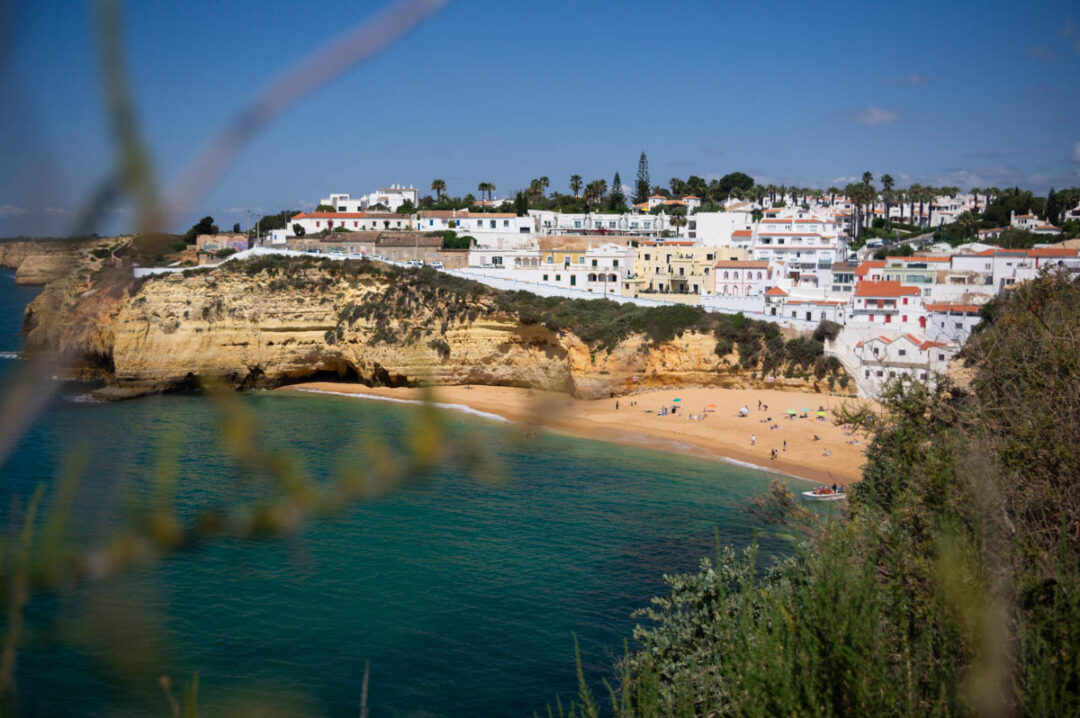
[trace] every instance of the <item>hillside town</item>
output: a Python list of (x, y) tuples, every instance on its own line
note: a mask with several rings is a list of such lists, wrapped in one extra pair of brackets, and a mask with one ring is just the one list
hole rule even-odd
[[(260, 234), (201, 234), (194, 249), (202, 264), (243, 250), (303, 252), (428, 266), (501, 289), (524, 290), (547, 296), (610, 300), (653, 306), (689, 303), (713, 312), (736, 313), (803, 331), (829, 325), (824, 350), (839, 359), (864, 396), (875, 397), (890, 379), (906, 375), (932, 384), (942, 374), (980, 320), (980, 308), (994, 296), (1045, 271), (1080, 272), (1077, 239), (1060, 242), (1061, 228), (1031, 212), (1010, 212), (1008, 226), (970, 230), (966, 241), (939, 241), (942, 232), (967, 225), (973, 215), (987, 208), (999, 190), (903, 193), (866, 196), (832, 187), (828, 192), (756, 186), (705, 207), (699, 195), (655, 192), (618, 212), (599, 205), (581, 213), (539, 208), (516, 211), (513, 201), (492, 199), (493, 184), (481, 183), (481, 198), (462, 208), (426, 209), (416, 187), (394, 184), (359, 197), (333, 192), (319, 201), (316, 210), (289, 215), (283, 227)], [(1008, 248), (996, 243), (1006, 230), (1025, 232), (1041, 240), (1029, 248)], [(1061, 212), (1068, 223), (1080, 218), (1079, 204)], [(882, 232), (896, 226), (908, 231)]]

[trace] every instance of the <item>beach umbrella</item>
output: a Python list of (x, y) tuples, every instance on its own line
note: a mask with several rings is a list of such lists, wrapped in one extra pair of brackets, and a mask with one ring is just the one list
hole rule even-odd
[(786, 412), (787, 414), (792, 415), (797, 414), (797, 411), (794, 409), (788, 409)]
[(801, 412), (808, 413), (810, 410), (806, 408), (804, 408), (800, 409)]
[(714, 404), (709, 404), (708, 403), (707, 408), (716, 408), (716, 405)]
[(673, 402), (681, 402), (681, 399), (679, 398), (675, 398), (674, 397)]
[(824, 416), (828, 413), (825, 411), (818, 411), (816, 412), (818, 416)]

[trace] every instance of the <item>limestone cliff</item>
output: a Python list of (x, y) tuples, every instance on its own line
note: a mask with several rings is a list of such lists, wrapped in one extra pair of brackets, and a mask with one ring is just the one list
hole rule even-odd
[[(570, 330), (554, 331), (540, 322), (523, 323), (517, 314), (507, 310), (500, 293), (441, 275), (386, 271), (371, 263), (302, 262), (306, 264), (237, 267), (162, 276), (124, 286), (98, 281), (96, 277), (72, 276), (49, 285), (27, 311), (28, 352), (57, 352), (77, 374), (103, 377), (109, 384), (108, 396), (123, 396), (195, 387), (202, 379), (219, 379), (239, 387), (268, 387), (310, 378), (334, 378), (383, 385), (471, 383), (531, 387), (569, 392), (582, 397), (618, 395), (648, 387), (691, 385), (743, 386), (760, 384), (760, 373), (733, 369), (736, 356), (718, 357), (714, 335), (690, 330), (663, 342), (651, 341), (641, 333), (628, 333), (606, 348), (588, 345)], [(815, 392), (813, 377), (806, 379), (777, 379), (772, 388), (787, 385)]]
[(116, 239), (98, 239), (44, 240), (13, 240), (0, 242), (0, 267), (16, 270), (16, 284), (43, 285), (59, 279), (72, 270), (84, 270), (102, 261), (101, 257), (94, 257), (93, 251), (105, 256), (109, 242)]

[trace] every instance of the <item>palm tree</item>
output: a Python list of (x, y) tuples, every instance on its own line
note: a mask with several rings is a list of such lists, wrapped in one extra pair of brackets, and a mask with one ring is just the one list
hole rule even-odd
[(446, 184), (444, 180), (440, 179), (434, 179), (431, 184), (431, 190), (436, 192), (437, 197), (437, 201), (441, 201), (442, 195), (446, 188)]
[(877, 194), (872, 182), (874, 177), (871, 172), (867, 171), (862, 174), (862, 187), (866, 188), (865, 191), (859, 193), (862, 199), (867, 205), (867, 210), (863, 215), (862, 220), (865, 225), (866, 219), (866, 214), (870, 214), (872, 220), (873, 211)]
[(834, 204), (835, 200), (835, 196), (841, 192), (839, 188), (835, 186), (830, 186), (827, 191), (830, 201), (830, 207)]
[(890, 174), (885, 174), (881, 177), (882, 187), (882, 196), (884, 203), (885, 217), (885, 226), (888, 228), (890, 220), (890, 208), (893, 198), (893, 189), (895, 182), (893, 178)]
[(972, 187), (970, 190), (974, 198), (974, 205), (973, 212), (978, 215), (979, 212), (979, 194), (982, 190), (976, 187)]
[(570, 179), (570, 187), (573, 193), (575, 198), (578, 197), (580, 191), (582, 187), (582, 177), (578, 174), (573, 174)]
[(926, 186), (923, 188), (924, 196), (927, 202), (927, 227), (932, 228), (933, 207), (933, 203), (936, 198), (939, 190), (931, 186)]
[(487, 182), (480, 182), (478, 185), (478, 191), (482, 200), (485, 194), (488, 190), (491, 184)]
[(546, 190), (549, 188), (550, 184), (549, 178), (546, 176), (540, 176), (539, 181), (543, 195), (541, 196), (546, 196)]
[(849, 184), (843, 190), (845, 195), (852, 204), (854, 212), (853, 221), (853, 239), (857, 241), (860, 235), (861, 224), (860, 219), (861, 206), (860, 202), (861, 194), (861, 185)]
[(685, 182), (681, 179), (673, 176), (669, 181), (669, 186), (673, 196), (680, 196), (683, 194), (685, 187)]
[(956, 223), (961, 230), (965, 238), (971, 237), (975, 232), (978, 225), (977, 221), (971, 212), (966, 211), (957, 216)]
[(673, 214), (670, 221), (671, 226), (676, 227), (676, 236), (678, 236), (678, 228), (687, 225), (687, 218), (680, 214)]
[(536, 203), (544, 196), (543, 187), (539, 179), (532, 179), (530, 183), (527, 195), (530, 203)]
[(912, 225), (919, 226), (919, 223), (916, 219), (914, 213), (914, 206), (916, 201), (920, 201), (920, 213), (921, 211), (921, 185), (917, 183), (914, 183), (909, 186), (907, 193), (907, 198), (910, 204), (909, 211), (909, 221)]

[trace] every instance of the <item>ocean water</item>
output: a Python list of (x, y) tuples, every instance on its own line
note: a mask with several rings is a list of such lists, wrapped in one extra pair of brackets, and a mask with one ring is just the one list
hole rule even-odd
[[(757, 540), (765, 557), (790, 552), (790, 543), (755, 522), (745, 509), (748, 498), (766, 489), (771, 476), (760, 471), (606, 443), (557, 437), (524, 438), (515, 426), (451, 412), (446, 415), (448, 441), (482, 447), (492, 471), (479, 475), (472, 464), (453, 460), (426, 476), (282, 539), (220, 540), (110, 581), (34, 597), (26, 610), (26, 627), (16, 671), (17, 707), (23, 716), (167, 716), (170, 707), (158, 677), (170, 675), (174, 693), (197, 672), (203, 710), (219, 715), (238, 705), (267, 704), (283, 714), (358, 715), (365, 665), (370, 665), (369, 703), (373, 716), (526, 716), (576, 692), (572, 636), (577, 635), (587, 673), (595, 680), (607, 678), (635, 622), (629, 614), (663, 591), (663, 573), (694, 570), (701, 556), (713, 554), (715, 539), (742, 546)], [(65, 386), (0, 469), (4, 521), (38, 484), (53, 485), (64, 461), (81, 456), (86, 462), (74, 507), (78, 536), (105, 536), (121, 519), (132, 497), (144, 497), (164, 446), (178, 445), (179, 505), (183, 514), (237, 495), (257, 498), (259, 491), (230, 456), (222, 440), (222, 407), (211, 398), (163, 395), (112, 405), (76, 401), (83, 388)], [(362, 446), (374, 434), (403, 451), (418, 407), (342, 397), (253, 392), (238, 399), (257, 417), (259, 438), (269, 450), (288, 452), (318, 481), (367, 459)], [(5, 275), (0, 282), (0, 352), (18, 352), (21, 308), (34, 292), (14, 287)]]

